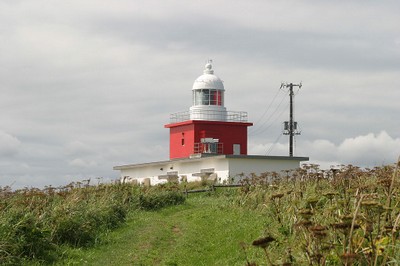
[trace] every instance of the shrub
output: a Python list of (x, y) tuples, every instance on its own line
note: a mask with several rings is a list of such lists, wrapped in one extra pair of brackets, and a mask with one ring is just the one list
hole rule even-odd
[(18, 210), (11, 210), (2, 214), (0, 229), (0, 264), (18, 264), (22, 258), (33, 259), (44, 261), (53, 261), (55, 257), (56, 246), (52, 243), (51, 239), (50, 232), (40, 217), (35, 216), (35, 213), (25, 211), (16, 209)]
[(103, 197), (99, 199), (96, 197), (65, 206), (61, 206), (53, 212), (53, 216), (51, 221), (53, 228), (53, 236), (56, 243), (61, 244), (67, 244), (76, 247), (85, 247), (95, 244), (98, 238), (101, 233), (115, 228), (125, 221), (128, 209), (128, 206), (121, 203), (110, 197), (103, 195)]
[(89, 186), (89, 182), (83, 187), (79, 184), (71, 184), (65, 187), (57, 189), (48, 187), (43, 190), (35, 189), (25, 189), (12, 192), (10, 188), (0, 188), (0, 265), (15, 265), (31, 261), (51, 263), (57, 259), (61, 244), (76, 247), (86, 247), (95, 244), (103, 233), (116, 228), (125, 221), (128, 212), (137, 209), (154, 210), (165, 206), (178, 204), (184, 202), (185, 198), (172, 187), (168, 187), (169, 191), (165, 191), (161, 188), (143, 188), (130, 184), (116, 184)]
[(139, 207), (144, 210), (156, 210), (167, 206), (180, 204), (184, 202), (185, 198), (183, 194), (179, 192), (171, 191), (159, 191), (161, 192), (156, 192), (141, 194), (139, 197)]

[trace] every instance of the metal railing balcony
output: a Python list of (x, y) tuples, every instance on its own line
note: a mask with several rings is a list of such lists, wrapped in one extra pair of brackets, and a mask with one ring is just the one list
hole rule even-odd
[(194, 154), (223, 154), (223, 143), (194, 143)]
[(200, 120), (215, 121), (238, 122), (248, 122), (248, 116), (247, 112), (241, 111), (226, 111), (204, 110), (192, 110), (190, 111), (186, 111), (182, 112), (174, 113), (170, 115), (170, 123), (176, 123), (185, 121), (190, 120)]

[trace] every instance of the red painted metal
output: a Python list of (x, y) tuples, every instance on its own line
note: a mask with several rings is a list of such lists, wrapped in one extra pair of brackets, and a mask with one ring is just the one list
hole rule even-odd
[(170, 159), (186, 158), (195, 153), (195, 143), (200, 143), (202, 138), (208, 138), (219, 139), (219, 143), (221, 143), (223, 147), (222, 148), (223, 154), (233, 154), (233, 144), (240, 144), (240, 154), (247, 155), (247, 127), (252, 126), (252, 123), (244, 122), (205, 121), (204, 120), (189, 120), (181, 122), (168, 124), (164, 127), (170, 129)]

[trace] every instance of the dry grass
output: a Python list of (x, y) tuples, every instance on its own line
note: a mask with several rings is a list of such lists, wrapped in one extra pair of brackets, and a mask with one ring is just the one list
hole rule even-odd
[[(268, 220), (273, 220), (265, 230), (265, 234), (277, 239), (276, 244), (267, 247), (270, 264), (285, 265), (383, 265), (390, 263), (400, 263), (398, 252), (400, 247), (399, 234), (400, 211), (399, 200), (400, 194), (398, 177), (400, 160), (397, 164), (369, 169), (363, 169), (350, 165), (346, 166), (342, 165), (327, 171), (322, 170), (316, 165), (306, 165), (301, 169), (283, 173), (281, 177), (278, 173), (266, 173), (259, 176), (253, 175), (243, 181), (244, 186), (241, 194), (236, 201), (239, 206), (256, 209), (265, 212)], [(290, 258), (286, 255), (290, 250)]]

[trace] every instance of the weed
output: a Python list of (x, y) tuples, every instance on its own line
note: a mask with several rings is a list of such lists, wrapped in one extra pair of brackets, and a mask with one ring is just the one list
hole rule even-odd
[[(279, 261), (279, 264), (296, 262), (301, 264), (318, 265), (335, 265), (339, 264), (348, 265), (358, 264), (363, 265), (380, 265), (399, 260), (398, 252), (400, 245), (399, 237), (400, 209), (398, 199), (400, 195), (397, 184), (400, 161), (394, 166), (389, 165), (370, 169), (362, 169), (352, 165), (335, 167), (328, 171), (321, 171), (317, 165), (305, 165), (301, 168), (290, 172), (286, 171), (277, 179), (275, 174), (265, 173), (259, 176), (254, 175), (243, 178), (246, 188), (242, 193), (238, 201), (245, 202), (240, 206), (250, 206), (254, 208), (260, 208), (260, 204), (258, 199), (261, 195), (269, 200), (262, 207), (269, 221), (275, 221), (268, 224), (268, 229), (277, 228), (279, 243), (275, 248), (275, 252), (269, 251), (270, 247), (264, 246), (270, 260), (269, 265)], [(292, 260), (285, 259), (283, 255), (286, 250), (290, 250)], [(274, 176), (266, 185), (265, 176)], [(290, 191), (290, 193), (275, 192), (280, 191)], [(295, 230), (282, 230), (283, 227)]]

